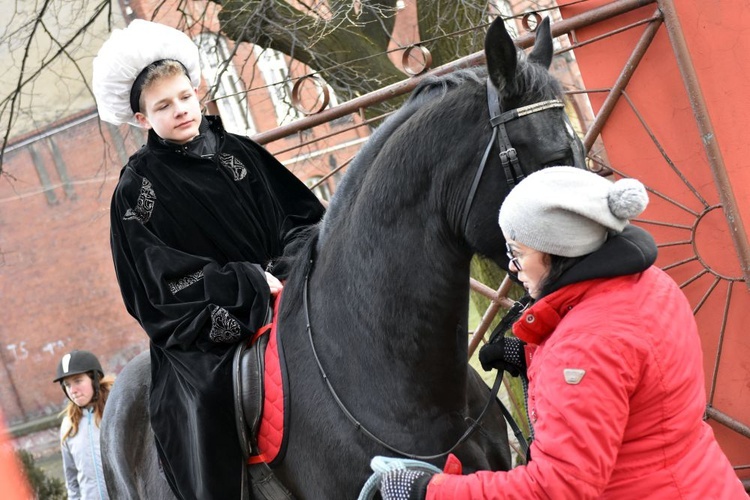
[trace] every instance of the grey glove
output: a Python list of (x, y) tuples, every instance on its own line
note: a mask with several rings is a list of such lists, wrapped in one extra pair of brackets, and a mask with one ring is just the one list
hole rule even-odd
[(381, 495), (383, 500), (425, 500), (426, 496), (427, 486), (433, 474), (426, 472), (414, 470), (397, 469), (383, 473), (381, 477), (380, 488)]

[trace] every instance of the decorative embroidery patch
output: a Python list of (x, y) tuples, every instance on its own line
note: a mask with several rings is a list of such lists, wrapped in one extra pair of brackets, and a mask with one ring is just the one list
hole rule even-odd
[(199, 270), (199, 271), (183, 277), (177, 280), (173, 281), (168, 281), (168, 285), (171, 292), (175, 295), (180, 291), (199, 281), (203, 279), (204, 275), (203, 270)]
[(246, 175), (247, 171), (244, 165), (240, 160), (233, 156), (229, 154), (222, 153), (219, 156), (220, 161), (223, 166), (231, 171), (234, 179), (236, 181), (242, 180)]
[(212, 326), (209, 335), (210, 340), (219, 343), (233, 343), (240, 339), (241, 329), (239, 323), (235, 319), (230, 317), (228, 311), (221, 307), (216, 306), (212, 306), (211, 318)]
[(128, 209), (124, 215), (123, 220), (137, 220), (144, 224), (150, 219), (155, 205), (156, 196), (151, 183), (144, 177), (137, 202), (135, 208)]

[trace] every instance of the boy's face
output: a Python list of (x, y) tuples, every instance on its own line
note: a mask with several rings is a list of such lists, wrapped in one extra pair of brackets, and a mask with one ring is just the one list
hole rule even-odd
[(180, 144), (187, 143), (199, 134), (199, 127), (202, 118), (200, 104), (195, 90), (187, 77), (182, 74), (162, 78), (154, 81), (142, 92), (141, 100), (143, 104), (141, 112), (136, 113), (136, 119), (144, 128), (153, 129), (156, 134), (162, 138)]

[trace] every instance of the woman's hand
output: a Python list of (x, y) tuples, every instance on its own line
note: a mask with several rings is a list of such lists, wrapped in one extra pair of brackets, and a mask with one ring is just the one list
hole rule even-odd
[(507, 371), (509, 375), (515, 377), (522, 375), (526, 376), (527, 369), (524, 348), (526, 343), (515, 337), (500, 337), (495, 342), (484, 345), (479, 352), (479, 360), (485, 372), (494, 369)]
[(426, 496), (427, 485), (434, 474), (415, 470), (396, 469), (383, 473), (379, 487), (383, 500), (424, 500)]

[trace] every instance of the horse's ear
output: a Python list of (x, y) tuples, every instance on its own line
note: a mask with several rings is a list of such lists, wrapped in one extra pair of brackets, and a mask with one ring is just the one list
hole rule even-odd
[(517, 49), (506, 29), (502, 18), (498, 17), (490, 24), (485, 40), (485, 52), (487, 65), (488, 75), (494, 86), (500, 89), (504, 88), (506, 83), (514, 81), (517, 64)]
[(545, 68), (549, 68), (552, 60), (553, 52), (553, 47), (550, 24), (550, 17), (545, 17), (537, 28), (536, 31), (534, 47), (529, 55), (528, 60), (533, 63), (540, 65)]

